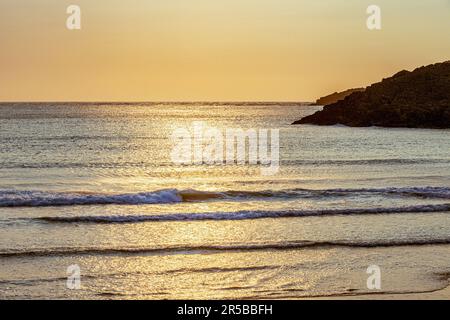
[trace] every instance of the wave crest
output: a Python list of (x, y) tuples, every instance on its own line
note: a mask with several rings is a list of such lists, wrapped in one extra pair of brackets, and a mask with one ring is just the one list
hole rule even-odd
[(377, 208), (334, 209), (316, 210), (298, 210), (276, 211), (249, 211), (227, 212), (203, 213), (192, 213), (153, 215), (126, 215), (104, 216), (54, 216), (33, 218), (33, 220), (50, 223), (80, 223), (103, 224), (118, 224), (122, 223), (127, 224), (132, 223), (155, 222), (188, 221), (227, 220), (246, 220), (270, 218), (283, 218), (304, 217), (323, 216), (346, 215), (366, 215), (408, 213), (422, 213), (445, 212), (450, 212), (450, 203), (446, 204), (430, 205), (421, 205), (405, 207)]
[(124, 255), (165, 254), (169, 253), (176, 254), (186, 254), (212, 252), (235, 251), (247, 251), (282, 250), (328, 248), (338, 247), (349, 248), (375, 248), (392, 247), (415, 246), (442, 245), (450, 245), (450, 239), (406, 239), (404, 240), (376, 240), (348, 241), (344, 240), (328, 241), (299, 241), (268, 243), (235, 244), (223, 245), (218, 245), (214, 244), (208, 245), (183, 245), (164, 247), (141, 247), (119, 248), (92, 247), (90, 248), (48, 248), (28, 250), (18, 250), (0, 251), (0, 257), (4, 258), (11, 257), (58, 256), (91, 255)]
[(442, 187), (413, 187), (409, 188), (388, 188), (356, 189), (297, 189), (266, 191), (236, 191), (212, 192), (193, 190), (183, 190), (171, 189), (148, 192), (121, 194), (111, 194), (76, 192), (69, 193), (65, 192), (26, 191), (8, 190), (0, 190), (0, 207), (32, 207), (55, 206), (94, 205), (131, 205), (162, 204), (186, 202), (195, 202), (220, 200), (229, 201), (259, 200), (307, 198), (317, 198), (358, 196), (368, 194), (386, 196), (411, 197), (445, 199), (450, 199), (450, 188)]

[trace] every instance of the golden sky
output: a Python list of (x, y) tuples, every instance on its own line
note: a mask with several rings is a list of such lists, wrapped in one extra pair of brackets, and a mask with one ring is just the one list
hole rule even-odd
[[(367, 85), (401, 70), (450, 59), (450, 1), (444, 0), (250, 0), (0, 0), (0, 101), (207, 101), (308, 101), (332, 92)], [(366, 26), (366, 8), (373, 3), (382, 8), (382, 31), (369, 31)], [(66, 8), (72, 4), (80, 5), (82, 14), (82, 30), (71, 30), (66, 29)]]

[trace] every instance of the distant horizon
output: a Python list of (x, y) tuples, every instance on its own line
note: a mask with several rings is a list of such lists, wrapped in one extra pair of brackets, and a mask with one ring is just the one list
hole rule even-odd
[(7, 100), (0, 100), (0, 104), (11, 103), (56, 103), (103, 103), (107, 104), (134, 103), (132, 104), (139, 103), (166, 104), (175, 103), (219, 103), (223, 104), (232, 103), (259, 103), (263, 104), (265, 103), (269, 104), (273, 103), (292, 104), (304, 103), (305, 104), (312, 104), (320, 99), (337, 93), (341, 93), (346, 91), (360, 88), (365, 89), (374, 84), (383, 81), (383, 79), (391, 77), (397, 73), (405, 70), (411, 72), (419, 68), (441, 63), (450, 62), (450, 58), (446, 58), (441, 61), (436, 61), (428, 64), (420, 65), (407, 69), (400, 69), (388, 75), (385, 75), (378, 80), (372, 83), (363, 85), (357, 85), (352, 87), (339, 90), (331, 91), (327, 93), (310, 100), (306, 99), (280, 100), (263, 100), (253, 99), (243, 100), (209, 99), (211, 100), (205, 99), (191, 100), (187, 99), (167, 100), (112, 100), (104, 99), (82, 100)]
[(254, 100), (234, 101), (216, 100), (218, 101), (210, 100), (205, 100), (191, 101), (187, 100), (171, 101), (131, 101), (133, 100), (125, 101), (109, 101), (105, 100), (79, 101), (72, 101), (66, 100), (54, 101), (48, 100), (50, 101), (33, 101), (0, 101), (0, 104), (13, 103), (19, 104), (22, 103), (34, 103), (38, 104), (43, 103), (87, 103), (122, 104), (120, 103), (129, 104), (147, 103), (156, 104), (167, 104), (176, 103), (189, 104), (204, 103), (208, 104), (217, 103), (221, 104), (244, 103), (273, 104), (277, 103), (288, 104), (313, 103), (316, 101), (298, 100), (299, 101), (294, 100), (290, 101), (286, 100), (282, 101), (270, 101)]

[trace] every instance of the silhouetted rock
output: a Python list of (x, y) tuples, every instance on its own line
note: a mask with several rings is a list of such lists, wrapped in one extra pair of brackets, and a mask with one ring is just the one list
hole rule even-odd
[(315, 104), (318, 105), (327, 105), (332, 104), (344, 99), (351, 94), (355, 92), (360, 92), (366, 90), (363, 88), (354, 88), (356, 89), (351, 89), (341, 92), (336, 92), (332, 94), (322, 97), (317, 100)]
[(411, 72), (407, 71), (402, 71), (389, 78), (385, 79), (381, 82), (372, 85), (362, 92), (353, 93), (342, 100), (324, 107), (323, 110), (293, 123), (298, 124), (332, 125), (339, 124), (355, 127), (377, 126), (384, 127), (436, 128), (450, 128), (450, 61), (419, 68)]

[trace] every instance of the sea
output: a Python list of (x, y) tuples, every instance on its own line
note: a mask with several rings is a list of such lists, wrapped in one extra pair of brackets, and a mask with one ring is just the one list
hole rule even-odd
[[(394, 128), (353, 128), (342, 126), (290, 125), (296, 120), (322, 109), (305, 103), (247, 102), (56, 103), (0, 103), (0, 299), (293, 299), (435, 292), (448, 287), (450, 271), (450, 130)], [(173, 161), (174, 133), (179, 127), (189, 131), (199, 122), (224, 132), (228, 129), (279, 131), (279, 168), (270, 175), (262, 174), (263, 163), (177, 163)]]

